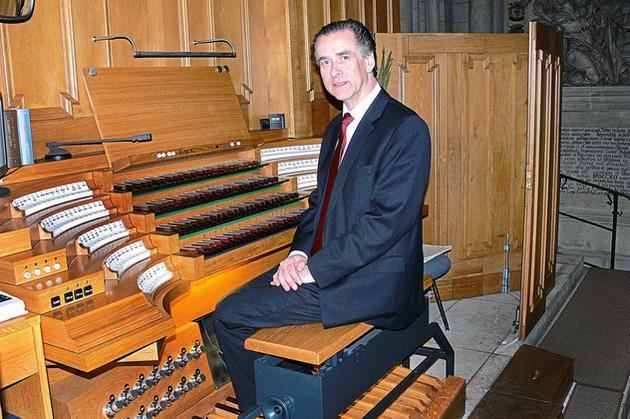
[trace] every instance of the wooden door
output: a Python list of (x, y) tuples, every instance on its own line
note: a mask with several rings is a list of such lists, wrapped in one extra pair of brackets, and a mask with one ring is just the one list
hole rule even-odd
[(557, 231), (559, 184), (559, 164), (561, 79), (562, 65), (562, 35), (549, 27), (532, 21), (529, 30), (528, 122), (526, 164), (525, 210), (523, 241), (521, 316), (519, 336), (524, 339), (545, 311), (546, 295), (553, 286), (555, 275), (555, 263), (557, 247)]
[(423, 222), (424, 243), (453, 245), (449, 255), (453, 265), (449, 273), (437, 282), (442, 299), (456, 299), (500, 292), (505, 261), (504, 245), (506, 232), (510, 234), (510, 268), (512, 289), (518, 289), (521, 273), (527, 115), (527, 61), (528, 39), (526, 34), (377, 34), (377, 50), (392, 51), (393, 66), (388, 92), (414, 110), (428, 123), (431, 132), (432, 162), (430, 179), (425, 201), (429, 205), (430, 214)]

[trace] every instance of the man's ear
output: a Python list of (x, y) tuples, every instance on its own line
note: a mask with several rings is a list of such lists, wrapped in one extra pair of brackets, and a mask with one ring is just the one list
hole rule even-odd
[(369, 54), (365, 59), (367, 70), (368, 73), (371, 73), (375, 66), (375, 60), (373, 56), (373, 54)]

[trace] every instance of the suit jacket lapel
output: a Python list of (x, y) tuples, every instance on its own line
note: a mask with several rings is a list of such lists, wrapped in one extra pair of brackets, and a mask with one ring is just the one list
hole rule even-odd
[[(386, 104), (389, 100), (389, 96), (383, 88), (368, 109), (354, 133), (341, 163), (330, 198), (328, 209), (328, 213), (331, 213), (336, 203), (341, 195), (342, 188), (353, 166), (354, 162), (360, 153), (369, 136), (374, 129), (374, 124), (381, 116)], [(335, 131), (339, 134), (340, 127)]]

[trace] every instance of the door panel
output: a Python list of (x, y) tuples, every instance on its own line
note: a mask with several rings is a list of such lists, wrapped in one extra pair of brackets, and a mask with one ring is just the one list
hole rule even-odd
[(520, 337), (524, 338), (528, 334), (545, 311), (546, 295), (553, 286), (555, 275), (555, 256), (557, 248), (557, 228), (558, 204), (560, 105), (561, 77), (562, 35), (550, 28), (533, 21), (530, 25), (529, 54), (528, 126), (527, 139), (525, 213), (523, 252), (523, 281), (522, 285)]
[(438, 282), (443, 299), (459, 298), (501, 291), (505, 236), (509, 232), (511, 247), (510, 262), (512, 287), (517, 289), (520, 283), (524, 196), (525, 155), (527, 112), (527, 36), (519, 34), (498, 35), (486, 34), (404, 34), (388, 35), (378, 34), (378, 49), (391, 50), (394, 61), (388, 92), (401, 100), (425, 119), (431, 132), (432, 152), (431, 175), (425, 201), (430, 206), (430, 214), (424, 221), (424, 241), (428, 243), (449, 244), (454, 248), (449, 254), (453, 265), (450, 272)]

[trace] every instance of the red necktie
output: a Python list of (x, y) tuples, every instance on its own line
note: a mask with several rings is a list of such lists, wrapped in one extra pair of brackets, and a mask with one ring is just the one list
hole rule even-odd
[(312, 256), (321, 249), (322, 245), (323, 233), (330, 196), (333, 188), (343, 152), (346, 142), (346, 130), (348, 126), (354, 119), (349, 113), (345, 113), (342, 119), (341, 129), (338, 143), (332, 158), (327, 181), (324, 198), (322, 202), (322, 206), (321, 213), (317, 227), (315, 238), (311, 252)]

